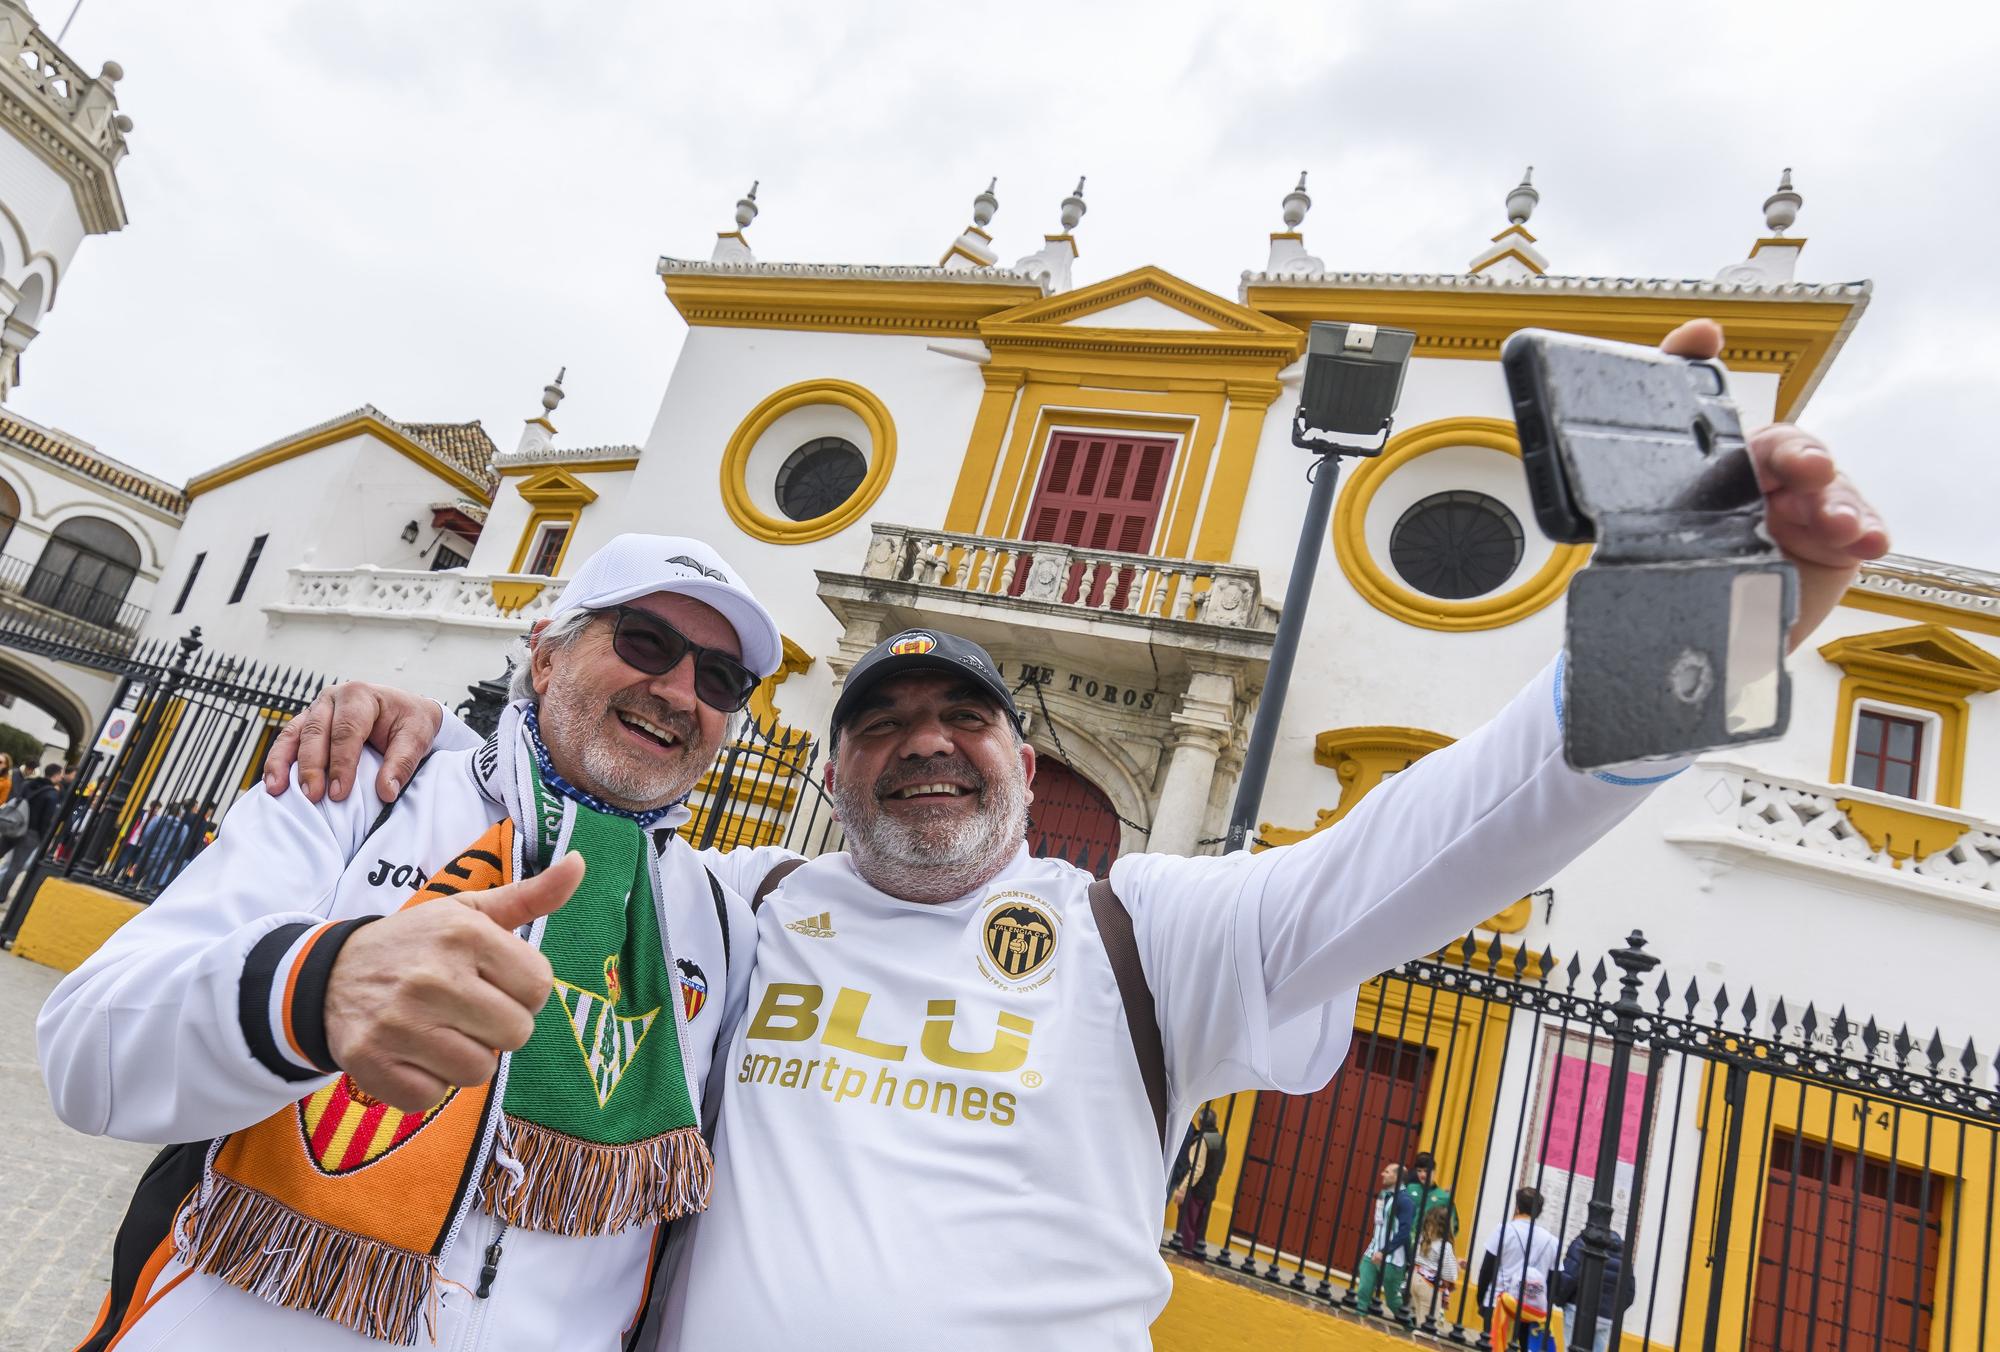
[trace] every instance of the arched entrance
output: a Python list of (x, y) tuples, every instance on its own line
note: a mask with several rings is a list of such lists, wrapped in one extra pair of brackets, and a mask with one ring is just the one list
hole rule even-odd
[(1120, 850), (1120, 825), (1111, 801), (1097, 786), (1060, 761), (1044, 756), (1037, 759), (1029, 817), (1028, 841), (1032, 855), (1065, 859), (1099, 876), (1105, 876)]
[[(0, 691), (20, 698), (42, 710), (58, 723), (73, 750), (82, 751), (97, 720), (89, 701), (60, 682), (59, 673), (74, 668), (59, 668), (52, 662), (19, 660), (11, 651), (0, 650)], [(97, 698), (109, 703), (109, 689)], [(7, 721), (5, 709), (0, 709), (0, 722)]]

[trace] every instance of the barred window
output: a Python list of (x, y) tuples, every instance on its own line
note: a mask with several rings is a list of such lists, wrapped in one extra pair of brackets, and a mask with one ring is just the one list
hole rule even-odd
[(840, 437), (828, 436), (809, 441), (792, 452), (778, 472), (775, 487), (776, 502), (785, 515), (795, 521), (811, 520), (836, 510), (852, 496), (867, 475), (867, 458), (850, 442)]

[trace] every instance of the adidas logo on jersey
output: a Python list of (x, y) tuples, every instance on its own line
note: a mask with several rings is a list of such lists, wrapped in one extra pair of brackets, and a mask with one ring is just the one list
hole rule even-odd
[(786, 924), (786, 928), (809, 937), (820, 938), (835, 938), (835, 932), (831, 926), (830, 911), (824, 911), (816, 916), (803, 918)]

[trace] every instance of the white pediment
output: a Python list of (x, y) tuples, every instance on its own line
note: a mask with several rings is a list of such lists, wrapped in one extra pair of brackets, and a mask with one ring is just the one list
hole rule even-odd
[(1064, 327), (1197, 331), (1215, 333), (1217, 327), (1151, 296), (1141, 296), (1107, 308), (1096, 310), (1065, 322)]

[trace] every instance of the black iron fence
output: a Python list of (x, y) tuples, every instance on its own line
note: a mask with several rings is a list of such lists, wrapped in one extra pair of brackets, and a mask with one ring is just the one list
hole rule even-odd
[[(1551, 1344), (1589, 1350), (1602, 1315), (1611, 1349), (2000, 1349), (2000, 1092), (1994, 1062), (1972, 1046), (1787, 1003), (1668, 979), (1638, 933), (1593, 968), (1474, 937), (1384, 974), (1363, 991), (1350, 1055), (1330, 1086), (1313, 1096), (1241, 1095), (1218, 1107), (1233, 1161), (1208, 1231), (1220, 1263), (1423, 1338), (1489, 1349), (1500, 1329), (1540, 1323)], [(1426, 1239), (1446, 1238), (1463, 1273), (1455, 1287), (1411, 1281), (1364, 1257), (1404, 1223), (1414, 1229), (1417, 1274), (1443, 1257)], [(1519, 1223), (1516, 1190), (1534, 1188), (1534, 1221)], [(1492, 1246), (1503, 1250), (1481, 1291), (1482, 1259)], [(1428, 1176), (1410, 1171), (1421, 1152), (1431, 1160)]]
[(821, 744), (800, 730), (751, 718), (700, 782), (690, 804), (695, 814), (682, 831), (695, 848), (778, 845), (811, 857), (841, 848), (842, 834), (829, 797), (820, 779)]
[[(324, 682), (319, 675), (203, 650), (198, 628), (176, 642), (149, 642), (120, 659), (113, 650), (68, 641), (33, 627), (24, 636), (50, 656), (109, 670), (123, 677), (120, 690), (69, 785), (38, 863), (23, 882), (22, 909), (46, 877), (59, 876), (89, 883), (137, 900), (152, 900), (212, 838), (221, 819), (243, 790), (255, 783), (271, 740), (282, 725), (311, 702)], [(0, 642), (29, 647), (14, 616), (0, 623)]]

